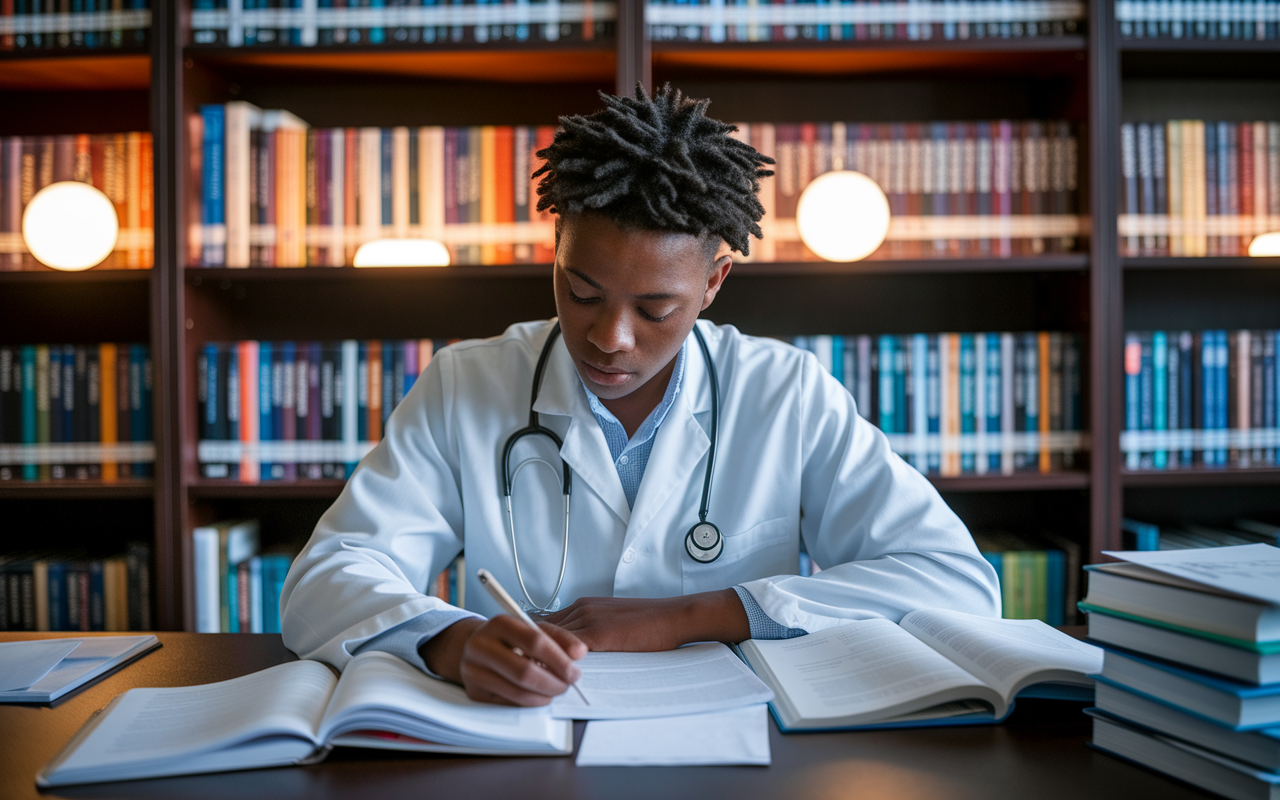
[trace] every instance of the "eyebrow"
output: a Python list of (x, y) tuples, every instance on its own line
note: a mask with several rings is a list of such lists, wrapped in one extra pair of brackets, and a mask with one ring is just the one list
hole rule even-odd
[[(587, 275), (580, 271), (574, 268), (564, 267), (565, 271), (571, 273), (598, 290), (605, 291), (604, 287)], [(649, 293), (647, 294), (637, 295), (636, 299), (649, 301), (675, 299), (677, 295), (673, 293)]]

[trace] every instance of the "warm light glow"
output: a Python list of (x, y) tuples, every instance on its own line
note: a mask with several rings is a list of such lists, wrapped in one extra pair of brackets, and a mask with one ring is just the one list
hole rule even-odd
[(1275, 231), (1262, 234), (1254, 238), (1250, 244), (1248, 251), (1248, 256), (1259, 257), (1275, 257), (1280, 256), (1280, 231)]
[(368, 242), (360, 247), (355, 254), (354, 267), (447, 267), (450, 263), (450, 256), (446, 247), (439, 241), (428, 239), (381, 239)]
[(105, 194), (87, 183), (64, 181), (50, 184), (35, 194), (27, 205), (22, 218), (22, 232), (27, 248), (38, 262), (53, 268), (70, 271), (86, 270), (100, 264), (114, 249), (119, 233), (118, 218), (113, 204)]
[(814, 180), (801, 193), (797, 210), (797, 222), (801, 239), (817, 255), (828, 261), (849, 262), (864, 258), (876, 250), (884, 240), (889, 227), (890, 211), (886, 195), (873, 180), (862, 173), (844, 170), (825, 173)]

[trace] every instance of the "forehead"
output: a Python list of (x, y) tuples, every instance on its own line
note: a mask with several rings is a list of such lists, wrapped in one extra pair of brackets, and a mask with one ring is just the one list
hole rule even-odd
[(557, 263), (566, 269), (584, 274), (603, 287), (638, 294), (679, 291), (686, 288), (704, 289), (708, 268), (714, 261), (714, 252), (709, 252), (705, 238), (683, 233), (625, 228), (604, 217), (596, 215), (576, 215), (563, 218), (560, 223)]

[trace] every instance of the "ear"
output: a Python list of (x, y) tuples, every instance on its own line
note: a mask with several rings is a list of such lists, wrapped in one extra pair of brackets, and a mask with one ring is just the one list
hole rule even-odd
[(704, 310), (711, 305), (733, 265), (732, 255), (725, 244), (718, 253), (712, 270), (707, 276), (707, 285), (704, 295), (701, 310)]

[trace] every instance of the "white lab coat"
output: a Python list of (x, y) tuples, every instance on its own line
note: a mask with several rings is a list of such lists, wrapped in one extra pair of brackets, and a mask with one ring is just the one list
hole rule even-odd
[[(535, 409), (564, 442), (558, 454), (574, 470), (567, 567), (559, 596), (562, 607), (583, 596), (666, 597), (743, 585), (776, 623), (813, 632), (853, 619), (884, 617), (895, 620), (917, 607), (944, 607), (998, 616), (1001, 604), (995, 572), (979, 554), (966, 528), (922, 475), (891, 452), (883, 433), (856, 414), (853, 398), (809, 354), (777, 341), (746, 336), (732, 327), (699, 322), (719, 371), (721, 398), (718, 447), (708, 517), (725, 536), (722, 556), (708, 565), (687, 556), (683, 539), (697, 517), (709, 445), (710, 391), (704, 357), (690, 336), (682, 387), (658, 432), (635, 502), (629, 509), (614, 462), (562, 338), (554, 344)], [(502, 500), (501, 451), (509, 435), (528, 424), (532, 375), (551, 323), (515, 324), (498, 338), (459, 343), (439, 352), (389, 419), (383, 441), (363, 460), (289, 572), (281, 598), (284, 642), (294, 653), (342, 667), (362, 642), (446, 603), (424, 594), (439, 572), (466, 546), (465, 606), (488, 617), (499, 609), (473, 577), (484, 566), (516, 597), (521, 597)], [(518, 445), (511, 469), (520, 469), (513, 494), (520, 562), (532, 600), (547, 604), (559, 573), (563, 532), (560, 463), (552, 443)], [(812, 578), (796, 576), (801, 539), (822, 572)]]

